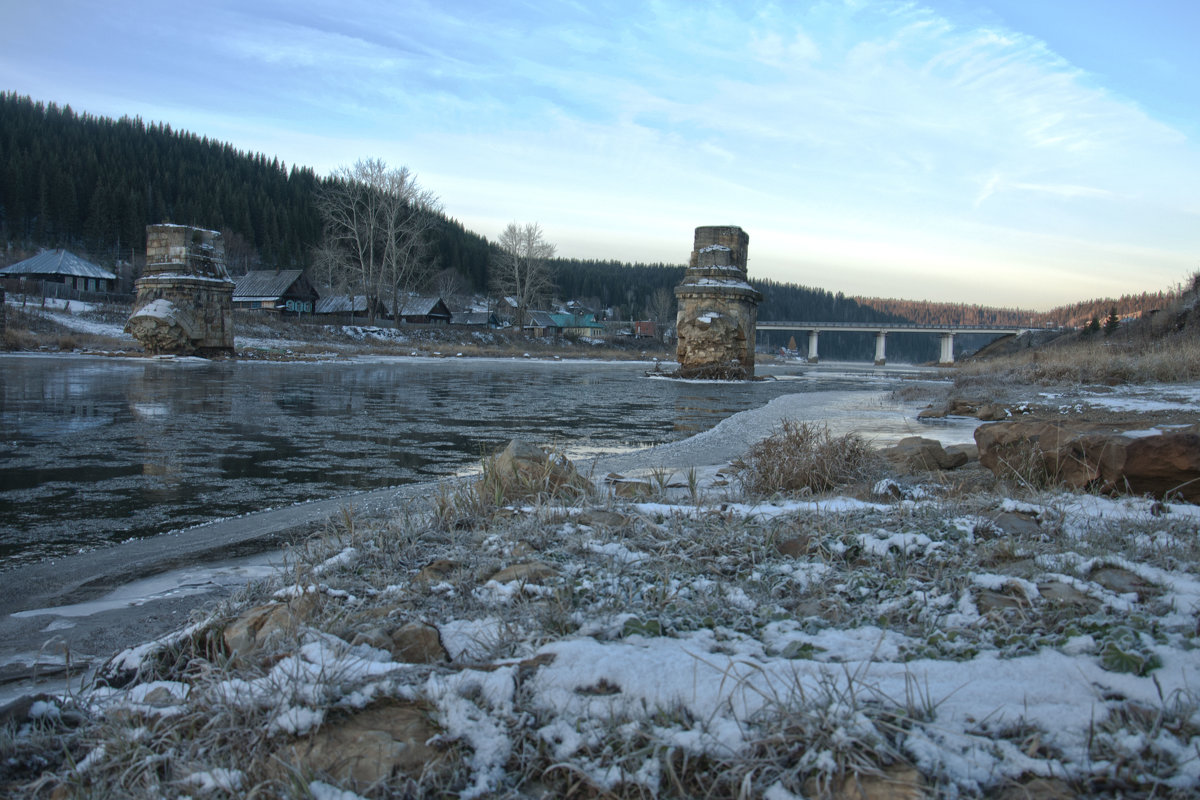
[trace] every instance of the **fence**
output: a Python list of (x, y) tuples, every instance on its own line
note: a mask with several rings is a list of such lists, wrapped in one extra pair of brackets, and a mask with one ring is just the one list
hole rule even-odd
[(107, 292), (89, 292), (75, 289), (64, 284), (51, 281), (9, 278), (11, 279), (0, 279), (0, 289), (4, 289), (12, 300), (19, 297), (25, 302), (40, 304), (43, 298), (94, 303), (108, 303), (131, 304), (135, 298), (134, 294)]

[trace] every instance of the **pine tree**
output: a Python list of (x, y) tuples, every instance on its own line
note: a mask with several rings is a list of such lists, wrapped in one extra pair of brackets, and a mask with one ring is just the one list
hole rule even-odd
[(1106, 336), (1110, 335), (1120, 326), (1120, 322), (1115, 305), (1110, 310), (1109, 314), (1104, 323), (1104, 332)]

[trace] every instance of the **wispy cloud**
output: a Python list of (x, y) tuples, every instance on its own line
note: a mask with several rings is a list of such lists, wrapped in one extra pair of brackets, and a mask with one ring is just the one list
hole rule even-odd
[[(127, 4), (105, 19), (81, 6), (41, 24), (74, 43), (118, 29), (139, 47), (106, 62), (102, 81), (78, 68), (70, 91), (174, 115), (211, 126), (202, 132), (325, 170), (358, 157), (377, 156), (412, 167), (443, 195), (449, 211), (490, 236), (511, 219), (538, 219), (549, 234), (570, 232), (560, 252), (605, 258), (634, 240), (646, 252), (618, 254), (640, 260), (685, 259), (691, 226), (718, 220), (742, 224), (752, 233), (752, 269), (769, 277), (814, 283), (812, 252), (840, 281), (861, 274), (874, 293), (902, 294), (912, 283), (904, 273), (940, 264), (1002, 282), (1024, 262), (1056, 275), (1077, 251), (1082, 273), (1096, 277), (1097, 253), (1072, 242), (1103, 242), (1108, 251), (1156, 265), (1138, 279), (1173, 281), (1200, 245), (1193, 192), (1200, 176), (1197, 144), (1026, 32), (949, 16), (915, 2), (827, 0), (809, 4), (690, 3), (679, 0), (545, 4), (415, 0), (398, 4), (296, 0), (154, 11)], [(0, 70), (36, 67), (38, 52), (8, 35)], [(48, 76), (67, 68), (47, 64)]]

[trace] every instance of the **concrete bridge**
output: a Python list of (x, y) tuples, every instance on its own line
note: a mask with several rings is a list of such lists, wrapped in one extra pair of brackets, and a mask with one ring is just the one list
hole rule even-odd
[(889, 332), (919, 333), (931, 333), (941, 336), (939, 364), (952, 364), (954, 360), (953, 342), (955, 334), (1014, 335), (1032, 330), (1028, 327), (1008, 326), (928, 325), (912, 323), (866, 323), (758, 321), (757, 330), (802, 331), (808, 334), (808, 361), (815, 364), (818, 360), (818, 345), (819, 335), (822, 331), (875, 332), (875, 364), (880, 365), (886, 364), (886, 338)]

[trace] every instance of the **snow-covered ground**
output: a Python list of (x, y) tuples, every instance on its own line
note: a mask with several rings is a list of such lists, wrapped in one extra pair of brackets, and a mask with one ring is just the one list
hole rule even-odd
[[(175, 634), (119, 654), (112, 665), (132, 682), (37, 701), (13, 747), (64, 727), (69, 710), (87, 715), (73, 758), (56, 768), (62, 780), (121, 793), (133, 786), (159, 796), (229, 796), (258, 786), (344, 800), (380, 796), (387, 789), (339, 776), (333, 766), (299, 765), (282, 780), (273, 772), (286, 744), (318, 736), (382, 701), (421, 703), (437, 732), (430, 742), (461, 768), (425, 779), (463, 797), (519, 795), (534, 774), (551, 794), (577, 784), (623, 796), (679, 795), (681, 789), (775, 800), (811, 796), (848, 774), (895, 773), (896, 765), (913, 767), (922, 791), (937, 796), (978, 796), (1049, 778), (1074, 795), (1195, 797), (1200, 782), (1200, 508), (1183, 504), (1060, 493), (962, 495), (950, 479), (881, 483), (873, 495), (761, 500), (742, 496), (727, 464), (786, 417), (807, 419), (820, 403), (798, 394), (732, 417), (701, 436), (605, 461), (605, 468), (656, 476), (652, 499), (510, 508), (503, 514), (448, 524), (422, 514), (342, 527), (292, 555), (287, 569), (257, 578), (240, 601)], [(1133, 411), (1200, 410), (1200, 385), (1173, 385), (1041, 396), (1043, 404)], [(260, 602), (292, 610), (299, 624), (239, 667), (218, 644), (231, 618)], [(376, 630), (421, 622), (436, 630), (445, 659), (413, 664), (398, 657)], [(947, 443), (970, 440), (971, 421), (912, 429)], [(853, 398), (856, 414), (885, 413), (886, 398)], [(62, 620), (94, 608), (40, 609)], [(836, 429), (848, 409), (834, 409), (823, 419)], [(160, 580), (132, 591), (168, 592)]]
[[(237, 719), (249, 732), (224, 734), (266, 750), (331, 729), (385, 698), (426, 704), (438, 732), (436, 743), (463, 761), (458, 777), (437, 779), (465, 798), (513, 793), (528, 771), (560, 770), (560, 777), (625, 796), (667, 794), (683, 778), (704, 789), (727, 784), (775, 800), (808, 795), (842, 776), (912, 765), (926, 793), (973, 797), (1036, 778), (1055, 779), (1079, 794), (1187, 796), (1200, 785), (1200, 645), (1200, 510), (1195, 506), (1055, 493), (1024, 498), (957, 496), (943, 484), (900, 481), (909, 500), (895, 500), (885, 484), (876, 496), (750, 501), (709, 468), (698, 477), (674, 471), (651, 500), (579, 506), (516, 508), (503, 520), (449, 534), (428, 520), (350, 530), (308, 547), (292, 566), (243, 602), (286, 603), (311, 598), (319, 608), (253, 667), (212, 669), (197, 632), (222, 628), (226, 616), (123, 654), (113, 663), (142, 672), (130, 686), (94, 690), (77, 700), (129, 741), (167, 788), (250, 787), (268, 779), (251, 751), (205, 750), (200, 742), (156, 750), (202, 717)], [(435, 627), (448, 659), (434, 663), (406, 663), (375, 638), (354, 639), (382, 619)], [(73, 768), (84, 782), (115, 780), (132, 754), (109, 738)], [(307, 778), (312, 796), (377, 796), (378, 789), (323, 771)], [(500, 570), (532, 563), (538, 570), (513, 579)], [(671, 776), (685, 755), (696, 774)]]

